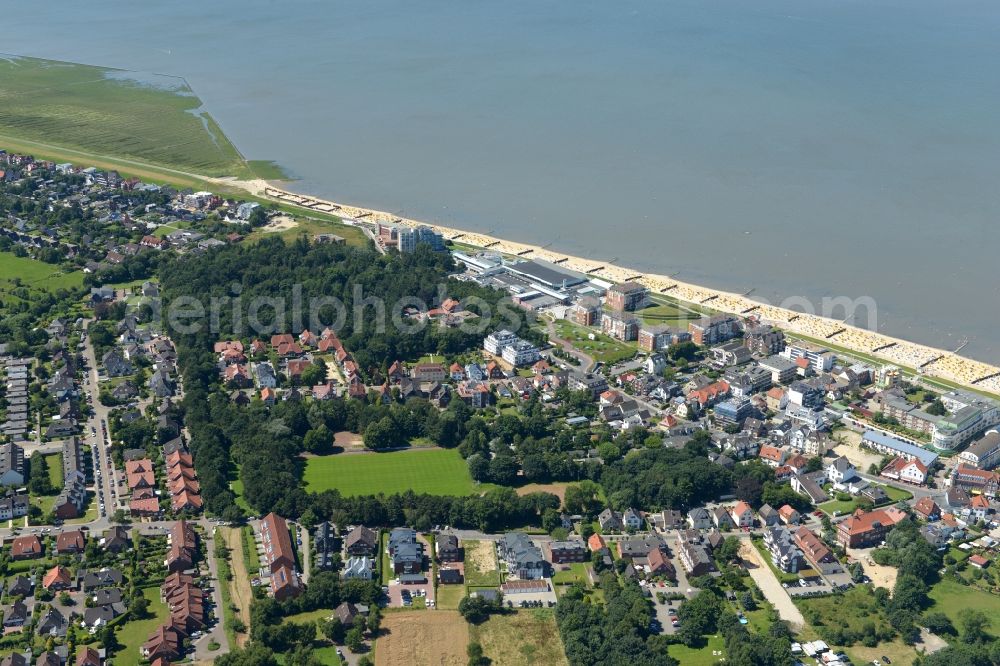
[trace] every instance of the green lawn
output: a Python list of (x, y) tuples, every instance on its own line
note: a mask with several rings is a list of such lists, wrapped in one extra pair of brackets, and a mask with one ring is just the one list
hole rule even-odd
[(890, 486), (883, 486), (883, 489), (888, 497), (894, 502), (905, 501), (912, 499), (913, 495), (908, 490), (897, 488)]
[(62, 488), (64, 481), (63, 476), (62, 453), (53, 453), (44, 456), (47, 466), (48, 476), (51, 487), (58, 490)]
[[(857, 508), (859, 501), (865, 499), (860, 496), (857, 496), (848, 501), (832, 500), (818, 505), (817, 508), (832, 516), (836, 512), (841, 516), (851, 513)], [(886, 485), (877, 484), (883, 489), (890, 501), (879, 506), (882, 506), (912, 499), (913, 495), (906, 490)], [(834, 491), (830, 490), (829, 493), (834, 495)]]
[(15, 140), (33, 141), (91, 153), (128, 159), (209, 176), (252, 176), (253, 172), (210, 115), (202, 109), (202, 103), (182, 78), (149, 74), (138, 74), (86, 65), (29, 58), (10, 58), (0, 62), (0, 126), (3, 136)]
[(282, 622), (292, 622), (302, 624), (312, 623), (322, 619), (328, 618), (334, 614), (334, 610), (326, 608), (322, 609), (289, 615), (283, 618)]
[(818, 508), (831, 516), (835, 515), (845, 515), (853, 512), (856, 506), (856, 500), (852, 498), (851, 500), (847, 501), (833, 500), (817, 505)]
[(118, 629), (116, 633), (118, 641), (122, 646), (112, 659), (113, 666), (137, 666), (140, 662), (139, 649), (153, 631), (165, 621), (169, 616), (166, 606), (161, 600), (159, 587), (155, 586), (142, 589), (142, 594), (149, 602), (148, 610), (150, 617), (143, 620), (127, 622)]
[[(572, 344), (575, 348), (599, 362), (613, 364), (633, 357), (637, 351), (637, 346), (623, 343), (601, 333), (596, 329), (586, 328), (566, 320), (557, 320), (554, 325), (558, 336)], [(588, 338), (590, 334), (596, 337), (592, 340)]]
[(59, 266), (26, 257), (19, 257), (11, 252), (0, 252), (0, 286), (5, 289), (13, 288), (15, 279), (19, 281), (22, 285), (42, 289), (53, 290), (61, 288), (73, 288), (81, 286), (83, 282), (83, 273), (79, 271), (63, 272)]
[[(837, 627), (857, 631), (867, 622), (873, 622), (878, 630), (889, 628), (889, 622), (876, 603), (872, 590), (867, 586), (856, 586), (842, 594), (808, 598), (795, 598), (795, 603), (802, 611), (807, 622), (820, 621), (809, 626), (821, 636), (826, 640), (825, 629)], [(906, 646), (898, 637), (891, 641), (879, 643), (876, 647), (866, 648), (859, 643), (845, 650), (855, 663), (869, 662), (883, 654), (889, 656), (894, 663), (912, 664), (916, 653), (912, 646)], [(835, 645), (836, 649), (846, 646)]]
[(995, 636), (1000, 636), (1000, 597), (970, 586), (965, 586), (946, 577), (934, 585), (931, 590), (929, 596), (934, 602), (931, 610), (944, 612), (952, 621), (955, 626), (959, 629), (958, 613), (964, 608), (975, 608), (983, 611), (989, 616), (991, 623), (989, 632)]
[[(589, 579), (586, 572), (587, 564), (580, 562), (569, 564), (570, 569), (566, 571), (556, 571), (552, 577), (553, 584), (568, 584), (579, 583), (585, 586), (589, 586)], [(555, 565), (556, 569), (567, 565)]]
[(339, 222), (313, 217), (314, 213), (307, 216), (296, 210), (293, 214), (296, 223), (294, 227), (280, 231), (269, 232), (261, 228), (256, 229), (248, 235), (247, 242), (254, 242), (265, 237), (278, 236), (288, 241), (294, 240), (304, 233), (310, 238), (314, 235), (321, 234), (334, 234), (344, 238), (347, 245), (361, 247), (365, 246), (369, 241), (363, 231), (356, 227), (346, 225)]
[(445, 610), (457, 610), (459, 604), (466, 595), (466, 587), (463, 585), (439, 585), (436, 592), (436, 607)]
[(337, 488), (344, 496), (352, 496), (383, 493), (387, 495), (411, 490), (417, 493), (460, 496), (471, 494), (475, 488), (466, 464), (457, 450), (433, 449), (380, 453), (336, 454), (308, 459), (304, 474), (306, 489), (314, 493)]
[(674, 644), (669, 646), (668, 651), (669, 655), (685, 666), (700, 666), (725, 662), (725, 650), (724, 639), (718, 635), (708, 637), (706, 646), (696, 649), (690, 648), (681, 644)]

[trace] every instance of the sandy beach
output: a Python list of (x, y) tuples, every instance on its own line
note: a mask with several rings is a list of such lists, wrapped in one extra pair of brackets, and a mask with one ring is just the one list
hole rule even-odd
[(655, 294), (665, 295), (692, 304), (702, 304), (720, 311), (745, 316), (751, 314), (790, 333), (808, 337), (895, 365), (916, 370), (926, 377), (940, 379), (991, 393), (1000, 393), (1000, 368), (947, 351), (888, 336), (817, 315), (808, 314), (761, 303), (743, 295), (712, 289), (678, 280), (666, 275), (644, 272), (614, 264), (607, 264), (487, 235), (400, 217), (383, 211), (337, 203), (288, 191), (262, 181), (238, 181), (226, 180), (227, 184), (241, 187), (258, 196), (320, 212), (332, 214), (360, 222), (390, 222), (414, 226), (423, 225), (436, 230), (447, 239), (496, 252), (557, 263), (566, 268), (615, 283), (632, 279), (645, 285)]

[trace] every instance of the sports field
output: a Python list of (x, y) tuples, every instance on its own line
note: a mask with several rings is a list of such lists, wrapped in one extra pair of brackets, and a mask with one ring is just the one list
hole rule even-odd
[(475, 488), (466, 464), (456, 450), (434, 449), (379, 453), (336, 454), (308, 459), (304, 474), (306, 489), (314, 493), (336, 488), (345, 496), (400, 493), (409, 490), (420, 493), (461, 496), (471, 494)]
[(140, 74), (79, 64), (20, 57), (0, 58), (0, 147), (7, 143), (4, 139), (33, 141), (99, 155), (130, 159), (207, 176), (252, 176), (252, 169), (203, 107), (202, 103), (183, 79), (153, 74)]

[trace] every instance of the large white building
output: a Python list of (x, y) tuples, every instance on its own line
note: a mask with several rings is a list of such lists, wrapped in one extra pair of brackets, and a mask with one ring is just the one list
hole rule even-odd
[(827, 349), (804, 344), (795, 344), (787, 346), (780, 355), (792, 361), (804, 358), (808, 361), (810, 366), (817, 374), (830, 371), (832, 369), (835, 357), (834, 353)]
[(541, 358), (538, 348), (507, 330), (501, 330), (490, 334), (484, 339), (483, 346), (485, 351), (499, 357), (514, 366), (520, 366), (533, 364)]

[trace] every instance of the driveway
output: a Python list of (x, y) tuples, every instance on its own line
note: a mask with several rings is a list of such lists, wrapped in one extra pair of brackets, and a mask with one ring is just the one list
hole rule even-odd
[(775, 607), (781, 618), (789, 623), (796, 632), (806, 624), (804, 618), (776, 577), (774, 573), (761, 558), (760, 554), (749, 541), (743, 541), (741, 545), (740, 554), (745, 567), (756, 584), (770, 603)]

